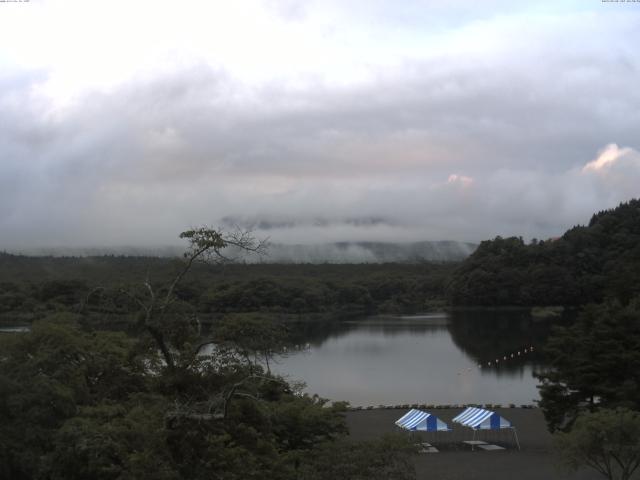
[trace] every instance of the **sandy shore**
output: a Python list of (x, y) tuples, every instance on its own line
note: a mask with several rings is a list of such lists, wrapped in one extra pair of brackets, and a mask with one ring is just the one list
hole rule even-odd
[[(440, 433), (437, 438), (432, 434), (422, 434), (423, 439), (440, 448), (440, 453), (428, 454), (420, 454), (416, 456), (416, 470), (418, 479), (430, 479), (455, 480), (459, 479), (488, 480), (536, 480), (555, 479), (594, 480), (603, 478), (597, 472), (586, 469), (570, 475), (560, 470), (552, 450), (551, 437), (546, 428), (543, 416), (539, 409), (525, 409), (515, 408), (495, 410), (516, 426), (521, 449), (518, 450), (510, 432), (481, 432), (479, 439), (505, 447), (506, 450), (488, 452), (475, 450), (463, 444), (462, 440), (471, 440), (473, 435), (472, 431), (452, 424), (451, 419), (460, 413), (462, 409), (437, 409), (430, 411), (455, 429), (450, 433)], [(400, 431), (394, 424), (395, 420), (402, 416), (408, 410), (392, 409), (352, 411), (346, 414), (347, 422), (352, 438), (359, 440), (373, 439), (385, 434)]]

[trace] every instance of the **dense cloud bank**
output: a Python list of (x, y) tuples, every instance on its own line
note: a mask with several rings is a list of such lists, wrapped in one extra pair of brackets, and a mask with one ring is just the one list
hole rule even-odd
[[(267, 2), (255, 8), (282, 37), (275, 44), (257, 34), (245, 37), (242, 50), (216, 51), (215, 59), (193, 53), (182, 61), (163, 61), (104, 85), (87, 80), (77, 86), (63, 76), (65, 64), (23, 64), (0, 54), (7, 66), (0, 75), (0, 248), (173, 244), (178, 233), (191, 225), (245, 225), (281, 244), (317, 244), (346, 241), (402, 242), (428, 240), (476, 241), (500, 234), (544, 238), (558, 235), (571, 225), (587, 222), (591, 213), (640, 195), (640, 92), (634, 87), (640, 76), (638, 10), (594, 6), (591, 10), (524, 12), (504, 2), (489, 2), (487, 9), (456, 16), (457, 4), (447, 11), (430, 2), (411, 3), (412, 9), (378, 1), (369, 9), (356, 1), (350, 9), (329, 3), (325, 10), (315, 2)], [(237, 33), (229, 33), (228, 40), (243, 44)], [(92, 56), (86, 68), (99, 65)], [(276, 69), (264, 72), (270, 59)], [(303, 66), (292, 70), (289, 59)], [(301, 48), (290, 46), (301, 38)], [(390, 41), (376, 40), (384, 33)]]
[[(264, 253), (259, 255), (251, 254), (234, 249), (226, 250), (226, 255), (231, 261), (248, 263), (295, 264), (316, 264), (329, 263), (333, 264), (354, 263), (409, 263), (461, 261), (470, 255), (478, 245), (462, 242), (442, 241), (440, 242), (419, 242), (397, 243), (369, 242), (348, 242), (317, 244), (304, 244), (291, 245), (275, 243), (267, 243)], [(17, 249), (12, 253), (20, 253), (33, 256), (74, 257), (91, 257), (109, 255), (132, 256), (174, 257), (183, 255), (184, 250), (178, 246), (154, 247), (119, 247), (105, 247), (27, 248)]]

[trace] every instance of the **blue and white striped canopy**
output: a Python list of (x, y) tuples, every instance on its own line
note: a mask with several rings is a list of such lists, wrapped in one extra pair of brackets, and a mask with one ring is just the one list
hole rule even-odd
[(407, 430), (414, 431), (448, 431), (450, 430), (446, 423), (442, 421), (435, 416), (421, 410), (411, 409), (411, 410), (395, 422), (396, 425)]
[(469, 407), (453, 419), (453, 422), (475, 429), (493, 429), (512, 428), (511, 422), (510, 422), (494, 412), (480, 408), (474, 407)]

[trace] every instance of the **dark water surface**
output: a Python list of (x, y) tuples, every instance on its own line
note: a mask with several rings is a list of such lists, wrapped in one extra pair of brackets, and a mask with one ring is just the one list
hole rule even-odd
[(377, 317), (317, 327), (306, 335), (307, 349), (279, 359), (272, 369), (292, 380), (303, 380), (307, 385), (307, 391), (332, 400), (347, 400), (353, 405), (403, 404), (408, 403), (445, 404), (473, 403), (514, 404), (529, 404), (539, 398), (533, 371), (544, 365), (539, 351), (550, 328), (549, 322), (534, 322), (527, 312), (467, 312), (444, 314), (398, 317)]

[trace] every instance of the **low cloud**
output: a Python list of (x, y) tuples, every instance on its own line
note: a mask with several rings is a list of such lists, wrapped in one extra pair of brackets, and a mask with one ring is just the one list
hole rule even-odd
[[(640, 42), (636, 10), (620, 10), (598, 5), (598, 11), (558, 11), (525, 15), (511, 2), (496, 1), (470, 12), (468, 2), (456, 2), (453, 14), (439, 3), (355, 2), (352, 12), (340, 2), (269, 1), (262, 31), (280, 33), (274, 45), (242, 37), (242, 29), (230, 33), (239, 51), (216, 45), (216, 62), (202, 52), (114, 80), (106, 85), (89, 83), (75, 90), (64, 82), (63, 66), (10, 65), (0, 75), (0, 249), (68, 245), (174, 245), (178, 233), (191, 225), (250, 225), (276, 242), (314, 244), (323, 242), (452, 240), (474, 242), (500, 234), (542, 238), (558, 235), (574, 224), (587, 222), (592, 213), (640, 195), (640, 163), (637, 127), (640, 123), (639, 58), (632, 46)], [(89, 63), (85, 69), (72, 62), (76, 72), (99, 68), (101, 61), (83, 49)], [(144, 45), (133, 45), (131, 64), (143, 63)], [(206, 24), (193, 25), (196, 37), (211, 30)], [(262, 73), (272, 59), (278, 69)], [(167, 10), (162, 22), (173, 21)]]

